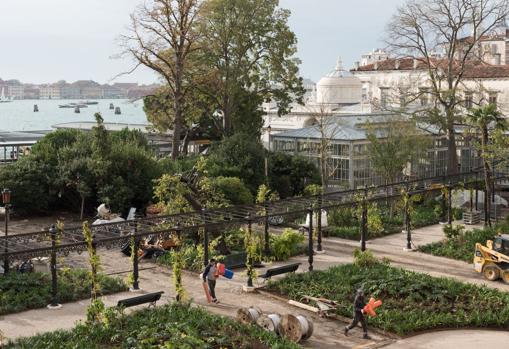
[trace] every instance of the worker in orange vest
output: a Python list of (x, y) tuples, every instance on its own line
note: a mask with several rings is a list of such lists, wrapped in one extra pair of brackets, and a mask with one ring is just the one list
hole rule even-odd
[(364, 314), (364, 308), (366, 305), (364, 293), (363, 289), (359, 288), (357, 291), (354, 301), (353, 319), (349, 326), (344, 327), (344, 335), (348, 337), (348, 331), (356, 327), (359, 322), (361, 323), (364, 332), (363, 337), (365, 339), (370, 339), (367, 330), (367, 325), (366, 320)]

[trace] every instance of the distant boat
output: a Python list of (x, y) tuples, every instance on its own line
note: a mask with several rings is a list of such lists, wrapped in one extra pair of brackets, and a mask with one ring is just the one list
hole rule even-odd
[(69, 104), (59, 105), (59, 108), (87, 108), (88, 106), (88, 105), (80, 103), (81, 104), (75, 103), (67, 103)]
[(87, 105), (96, 105), (100, 102), (94, 101), (80, 101), (80, 104)]
[(80, 107), (78, 106), (76, 106), (74, 110), (75, 113), (80, 113)]
[(114, 110), (114, 104), (112, 103), (110, 103), (109, 108), (110, 110)]
[(120, 107), (117, 106), (115, 109), (114, 114), (117, 115), (121, 115), (121, 111)]
[(6, 97), (4, 91), (4, 87), (2, 87), (2, 91), (0, 95), (0, 103), (5, 103), (14, 101), (12, 97)]
[(37, 104), (34, 104), (33, 111), (35, 112), (39, 112), (39, 109)]

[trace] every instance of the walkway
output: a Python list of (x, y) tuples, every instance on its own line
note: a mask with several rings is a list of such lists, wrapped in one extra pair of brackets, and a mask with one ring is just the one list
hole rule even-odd
[[(214, 313), (234, 317), (238, 308), (254, 305), (258, 306), (265, 312), (304, 314), (313, 319), (315, 331), (311, 339), (302, 345), (309, 348), (374, 348), (389, 344), (391, 349), (409, 348), (426, 349), (452, 347), (440, 345), (446, 343), (452, 343), (458, 336), (470, 343), (480, 341), (484, 343), (501, 340), (507, 341), (507, 332), (488, 332), (489, 341), (485, 341), (486, 331), (461, 331), (432, 333), (394, 342), (383, 336), (373, 333), (373, 341), (361, 340), (359, 330), (354, 331), (349, 337), (344, 337), (340, 331), (345, 324), (339, 321), (322, 319), (308, 312), (289, 306), (286, 302), (259, 294), (246, 294), (241, 291), (242, 285), (246, 285), (246, 277), (238, 271), (232, 281), (222, 279), (218, 285), (218, 296), (222, 302), (218, 305), (210, 305), (205, 302), (201, 282), (196, 274), (186, 273), (183, 279), (186, 290), (196, 306), (202, 306)], [(436, 276), (448, 276), (464, 281), (509, 291), (509, 286), (499, 282), (488, 282), (483, 280), (481, 276), (473, 271), (472, 266), (467, 263), (428, 255), (417, 252), (406, 252), (402, 249), (406, 244), (406, 234), (396, 234), (367, 242), (367, 246), (378, 256), (391, 258), (392, 265)], [(14, 338), (64, 328), (72, 328), (76, 321), (83, 319), (88, 301), (65, 304), (61, 310), (41, 309), (0, 317), (0, 328), (8, 338)], [(314, 255), (314, 269), (325, 269), (333, 265), (348, 263), (352, 261), (352, 251), (359, 246), (359, 242), (334, 238), (326, 238), (322, 241), (326, 253)], [(156, 267), (140, 271), (140, 284), (145, 292), (164, 291), (163, 302), (171, 299), (174, 295), (170, 272), (167, 268)], [(105, 272), (117, 272), (129, 269), (129, 258), (123, 256), (118, 252), (100, 250)], [(443, 239), (442, 226), (437, 225), (415, 230), (412, 235), (415, 246)], [(134, 295), (127, 292), (104, 297), (106, 305), (114, 305), (120, 299)], [(80, 256), (72, 255), (72, 264), (86, 266), (86, 253)], [(299, 272), (307, 271), (307, 256), (298, 256), (291, 260), (303, 262)], [(154, 267), (153, 263), (143, 262), (141, 268)], [(437, 342), (437, 338), (443, 337), (448, 340)], [(470, 348), (463, 345), (463, 349)]]

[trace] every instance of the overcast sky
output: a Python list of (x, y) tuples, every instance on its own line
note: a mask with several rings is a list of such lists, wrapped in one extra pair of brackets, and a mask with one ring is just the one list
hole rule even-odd
[[(131, 12), (141, 0), (0, 0), (0, 79), (18, 79), (23, 82), (44, 83), (60, 80), (74, 81), (80, 79), (92, 79), (105, 84), (120, 72), (128, 70), (133, 64), (128, 60), (111, 59), (119, 50), (116, 38), (124, 32)], [(302, 59), (301, 75), (317, 80), (334, 67), (338, 56), (342, 56), (345, 66), (350, 68), (360, 55), (383, 45), (382, 41), (386, 24), (402, 0), (280, 0), (281, 6), (292, 10), (290, 25), (297, 35), (299, 42), (298, 56)], [(142, 69), (132, 75), (118, 78), (114, 81), (137, 81), (141, 83), (152, 83), (158, 78), (149, 71)]]

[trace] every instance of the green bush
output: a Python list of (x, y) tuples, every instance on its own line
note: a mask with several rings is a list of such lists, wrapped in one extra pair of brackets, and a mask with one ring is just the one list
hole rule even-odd
[(480, 243), (485, 244), (487, 240), (492, 240), (497, 235), (497, 231), (501, 231), (501, 227), (495, 228), (476, 229), (459, 234), (450, 234), (451, 238), (442, 241), (429, 244), (419, 247), (419, 251), (430, 254), (468, 262), (472, 262), (476, 243)]
[(224, 177), (220, 176), (212, 180), (212, 184), (219, 192), (223, 193), (224, 197), (231, 205), (253, 204), (253, 196), (249, 190), (239, 178), (233, 177)]
[(341, 227), (333, 226), (329, 226), (327, 229), (328, 235), (332, 237), (337, 237), (345, 239), (354, 240), (359, 240), (360, 238), (360, 231), (358, 226), (351, 226)]
[(385, 263), (373, 262), (368, 256), (363, 256), (361, 265), (348, 265), (336, 266), (324, 271), (315, 271), (311, 273), (301, 273), (289, 275), (283, 279), (269, 282), (269, 289), (292, 299), (301, 301), (305, 296), (323, 297), (338, 302), (337, 313), (343, 316), (351, 317), (356, 288), (363, 287), (367, 296), (382, 300), (383, 304), (377, 311), (377, 317), (369, 318), (369, 324), (400, 335), (407, 335), (415, 332), (445, 328), (480, 327), (487, 328), (509, 329), (509, 294), (493, 289), (473, 285), (446, 278), (438, 278), (389, 266)]
[[(14, 273), (14, 272), (0, 278), (0, 315), (18, 312), (26, 310), (45, 307), (51, 300), (51, 278), (49, 274), (45, 273)], [(91, 284), (89, 275), (87, 270), (81, 269), (64, 269), (59, 271), (57, 280), (58, 282), (58, 300), (64, 303), (89, 298), (91, 294)], [(119, 278), (113, 278), (100, 273), (99, 278), (102, 294), (109, 294), (128, 290), (126, 284)]]
[(328, 212), (328, 221), (329, 225), (339, 227), (350, 227), (358, 224), (356, 219), (354, 215), (354, 210), (349, 207), (342, 207), (333, 209)]
[(72, 349), (76, 348), (97, 349), (132, 348), (155, 349), (160, 348), (177, 349), (206, 349), (210, 348), (263, 349), (296, 349), (301, 347), (296, 344), (292, 343), (256, 326), (243, 325), (229, 318), (213, 315), (202, 309), (194, 308), (187, 304), (172, 303), (160, 307), (143, 309), (126, 316), (122, 313), (115, 313), (109, 310), (106, 323), (102, 323), (90, 325), (79, 324), (72, 330), (63, 330), (21, 339), (7, 345), (6, 348), (33, 349)]
[(304, 235), (297, 231), (290, 229), (285, 229), (281, 235), (271, 235), (270, 240), (270, 245), (271, 253), (275, 260), (279, 261), (283, 261), (297, 254), (302, 250), (302, 245), (306, 239)]

